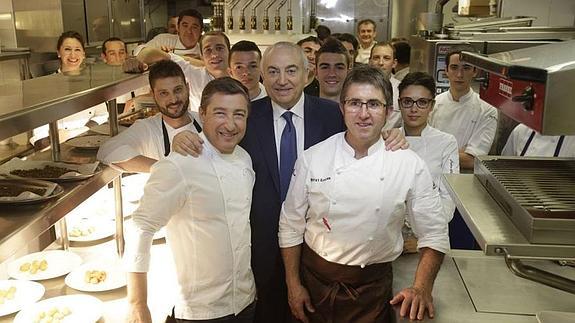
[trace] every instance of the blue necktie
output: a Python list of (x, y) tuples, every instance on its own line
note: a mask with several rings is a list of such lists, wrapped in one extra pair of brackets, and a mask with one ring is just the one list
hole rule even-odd
[(293, 112), (287, 111), (282, 114), (282, 117), (287, 121), (281, 136), (280, 147), (280, 189), (281, 201), (283, 202), (285, 199), (293, 172), (294, 165), (297, 158), (296, 131), (292, 120)]

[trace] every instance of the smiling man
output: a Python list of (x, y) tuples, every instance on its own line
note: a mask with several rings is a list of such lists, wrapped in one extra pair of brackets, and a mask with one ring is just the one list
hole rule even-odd
[(196, 9), (188, 9), (180, 12), (178, 16), (177, 27), (177, 34), (163, 33), (156, 36), (148, 42), (135, 48), (133, 54), (137, 55), (146, 48), (156, 48), (174, 52), (179, 55), (188, 55), (195, 58), (199, 58), (200, 50), (198, 43), (203, 30), (203, 17)]
[(355, 59), (355, 62), (366, 64), (368, 63), (372, 48), (377, 43), (375, 39), (377, 34), (376, 29), (376, 24), (373, 20), (369, 19), (365, 19), (358, 22), (357, 29), (357, 37), (359, 41), (359, 47), (357, 51), (357, 55)]
[[(381, 71), (372, 67), (358, 67), (350, 71), (344, 83), (339, 103), (348, 130), (333, 136), (303, 152), (296, 164), (291, 184), (281, 211), (279, 227), (279, 243), (285, 267), (289, 304), (293, 315), (302, 322), (394, 322), (394, 313), (390, 306), (401, 304), (400, 315), (422, 320), (426, 313), (433, 318), (434, 312), (431, 294), (434, 281), (444, 255), (449, 249), (446, 218), (442, 216), (437, 189), (423, 161), (412, 150), (386, 151), (381, 135), (392, 96), (390, 83)], [(407, 208), (408, 218), (419, 238), (420, 260), (412, 287), (403, 289), (392, 298), (392, 263), (403, 251), (402, 228)]]
[[(210, 81), (203, 91), (199, 115), (205, 128), (200, 136), (204, 139), (204, 153), (198, 158), (187, 157), (177, 154), (172, 154), (154, 165), (139, 206), (132, 216), (135, 228), (135, 240), (128, 244), (125, 259), (128, 266), (128, 283), (129, 321), (151, 323), (151, 314), (147, 304), (147, 280), (153, 236), (161, 227), (166, 226), (168, 245), (173, 255), (179, 288), (176, 292), (177, 298), (173, 312), (176, 322), (189, 322), (197, 320), (208, 322), (250, 323), (254, 319), (255, 282), (250, 266), (250, 240), (251, 236), (249, 218), (252, 190), (255, 179), (250, 156), (238, 144), (245, 134), (250, 102), (247, 89), (236, 80), (226, 77)], [(171, 113), (177, 113), (178, 109), (168, 107)]]
[(189, 101), (188, 86), (181, 68), (175, 63), (171, 61), (160, 61), (150, 68), (149, 82), (154, 100), (161, 112), (150, 118), (138, 120), (129, 128), (104, 143), (98, 151), (97, 158), (104, 163), (126, 172), (149, 172), (152, 165), (169, 154), (171, 141), (176, 133), (186, 130), (196, 133), (201, 132), (201, 127), (197, 121), (198, 115), (188, 111)]
[(117, 66), (122, 65), (126, 58), (127, 52), (126, 45), (121, 39), (116, 37), (113, 37), (106, 40), (102, 43), (102, 50), (101, 57), (107, 65), (112, 65)]
[(318, 51), (316, 55), (316, 77), (319, 83), (319, 96), (322, 98), (328, 99), (335, 102), (339, 102), (339, 98), (343, 82), (350, 68), (351, 58), (348, 54), (348, 51), (338, 39), (329, 38)]
[(395, 54), (394, 47), (389, 43), (381, 42), (374, 45), (371, 52), (368, 65), (376, 67), (383, 71), (384, 73), (389, 79), (392, 86), (393, 96), (393, 106), (389, 113), (390, 113), (387, 117), (387, 121), (384, 129), (388, 129), (400, 127), (402, 121), (401, 114), (397, 105), (399, 95), (398, 92), (398, 88), (400, 81), (393, 77), (392, 73), (397, 64), (397, 60), (395, 58)]

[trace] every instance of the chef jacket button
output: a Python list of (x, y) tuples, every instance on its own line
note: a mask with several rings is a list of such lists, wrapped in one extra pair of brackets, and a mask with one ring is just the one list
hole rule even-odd
[(382, 177), (379, 178), (381, 182), (382, 181), (384, 180), (384, 179), (383, 175)]
[(322, 253), (323, 257), (327, 257), (329, 255), (325, 252)]
[(378, 207), (374, 210), (377, 212), (381, 211), (380, 210), (380, 208)]
[(361, 264), (360, 266), (362, 269), (365, 268), (365, 264)]
[(340, 175), (341, 173), (341, 171), (336, 171), (336, 175)]
[(336, 201), (332, 201), (332, 205), (336, 205), (337, 204)]

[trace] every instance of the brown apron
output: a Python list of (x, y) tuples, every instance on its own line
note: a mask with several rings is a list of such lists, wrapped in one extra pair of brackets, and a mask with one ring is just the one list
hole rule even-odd
[(315, 309), (314, 313), (307, 313), (311, 322), (325, 322), (329, 323), (350, 322), (356, 323), (395, 322), (395, 317), (391, 306), (389, 302), (392, 297), (392, 285), (393, 275), (391, 262), (368, 265), (364, 267), (344, 265), (330, 262), (318, 255), (304, 242), (302, 249), (302, 264), (301, 272), (303, 285), (307, 288)]

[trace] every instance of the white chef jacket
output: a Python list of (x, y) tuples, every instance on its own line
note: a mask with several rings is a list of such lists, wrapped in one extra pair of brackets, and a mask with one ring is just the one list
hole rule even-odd
[(267, 96), (267, 92), (263, 84), (262, 83), (258, 83), (259, 89), (260, 89), (260, 93), (255, 97), (252, 99), (250, 100), (253, 101), (263, 98)]
[(182, 69), (185, 76), (186, 80), (189, 84), (189, 94), (190, 102), (189, 109), (192, 111), (198, 111), (200, 106), (201, 96), (203, 90), (208, 83), (215, 78), (209, 73), (205, 67), (197, 67), (190, 64), (184, 59), (177, 55), (170, 53), (170, 59), (178, 64)]
[(279, 231), (279, 244), (282, 249), (301, 244), (304, 240), (319, 255), (328, 261), (348, 265), (365, 265), (394, 261), (403, 251), (403, 240), (401, 232), (407, 210), (407, 217), (419, 239), (418, 248), (427, 247), (446, 253), (449, 249), (447, 222), (442, 212), (438, 191), (423, 160), (410, 150), (386, 151), (382, 138), (369, 148), (368, 155), (360, 159), (354, 159), (354, 150), (345, 140), (343, 131), (310, 148), (297, 160), (293, 178), (280, 214)]
[[(536, 132), (524, 156), (541, 157), (553, 157), (559, 140), (560, 136), (547, 136)], [(518, 124), (511, 133), (501, 153), (503, 156), (520, 156), (533, 130), (522, 124)], [(575, 157), (575, 136), (565, 136), (561, 148), (557, 157)]]
[(377, 42), (375, 41), (366, 49), (364, 49), (360, 44), (357, 51), (358, 53), (355, 59), (355, 62), (366, 64), (370, 63), (369, 62), (369, 59), (371, 55), (371, 51)]
[(195, 55), (200, 56), (199, 41), (192, 49), (186, 49), (182, 42), (177, 34), (162, 33), (157, 35), (152, 39), (145, 44), (140, 45), (136, 47), (133, 51), (133, 55), (137, 56), (142, 49), (146, 47), (151, 47), (158, 48), (165, 47), (174, 49), (174, 53), (178, 55)]
[(386, 123), (383, 129), (386, 130), (401, 127), (402, 123), (402, 118), (400, 109), (398, 101), (399, 99), (399, 92), (398, 87), (401, 82), (392, 76), (390, 78), (390, 82), (392, 86), (392, 99), (393, 109), (386, 117)]
[(481, 99), (477, 93), (470, 89), (469, 93), (461, 97), (458, 102), (454, 100), (449, 90), (437, 96), (436, 97), (436, 103), (430, 115), (429, 124), (435, 128), (454, 135), (458, 143), (458, 148), (473, 156), (487, 155), (492, 145), (497, 127), (497, 109)]
[(442, 203), (444, 214), (448, 222), (452, 219), (455, 209), (455, 205), (450, 195), (447, 190), (446, 185), (443, 179), (443, 174), (459, 174), (459, 158), (457, 142), (453, 135), (440, 131), (428, 125), (422, 131), (421, 136), (408, 136), (406, 133), (406, 138), (410, 145), (410, 149), (416, 152), (418, 156), (424, 160), (431, 173), (434, 183), (439, 186), (439, 192)]
[[(123, 162), (140, 155), (158, 160), (163, 159), (165, 151), (162, 127), (162, 114), (159, 113), (151, 117), (144, 119), (137, 120), (132, 126), (115, 136), (105, 142), (98, 150), (97, 159), (117, 169), (122, 170), (122, 169), (113, 165), (113, 163)], [(181, 131), (188, 130), (197, 133), (196, 129), (193, 124), (194, 119), (200, 123), (196, 113), (190, 113), (188, 114), (193, 121), (188, 124), (176, 129), (171, 127), (168, 123), (164, 123), (168, 134), (169, 142), (172, 143), (174, 136)]]
[(202, 132), (200, 136), (204, 141), (204, 150), (198, 158), (173, 153), (153, 166), (139, 206), (132, 216), (135, 229), (134, 241), (127, 240), (125, 259), (129, 272), (147, 272), (149, 268), (150, 250), (154, 233), (166, 225), (166, 238), (174, 259), (179, 287), (175, 309), (175, 316), (180, 319), (195, 320), (213, 319), (232, 314), (236, 315), (255, 300), (255, 282), (250, 265), (251, 257), (251, 233), (249, 221), (252, 191), (255, 179), (250, 155), (238, 145), (232, 154), (220, 154), (210, 143)]

